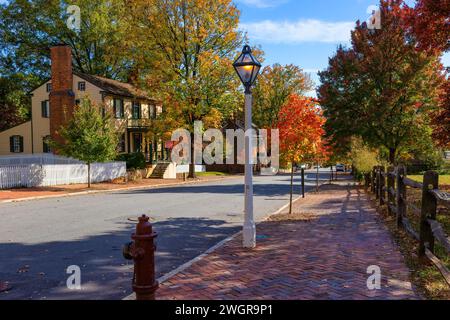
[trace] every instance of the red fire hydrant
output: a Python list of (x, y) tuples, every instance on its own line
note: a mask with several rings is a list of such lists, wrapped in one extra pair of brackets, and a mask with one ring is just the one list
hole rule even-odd
[(123, 255), (125, 259), (134, 260), (133, 290), (136, 294), (136, 300), (155, 300), (155, 293), (159, 286), (159, 285), (155, 277), (155, 253), (156, 247), (153, 240), (158, 236), (153, 230), (148, 216), (144, 215), (139, 218), (139, 222), (136, 227), (136, 232), (131, 237), (134, 241), (125, 245), (123, 249)]

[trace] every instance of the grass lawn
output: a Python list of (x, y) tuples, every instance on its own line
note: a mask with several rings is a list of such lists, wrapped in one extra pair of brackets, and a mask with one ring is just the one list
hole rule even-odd
[(200, 172), (202, 173), (197, 173), (197, 176), (203, 177), (220, 176), (229, 176), (229, 174), (228, 173), (218, 172)]
[[(440, 175), (439, 178), (439, 184), (442, 185), (450, 185), (450, 175)], [(407, 177), (418, 182), (422, 183), (423, 181), (423, 176), (421, 175), (412, 175)]]

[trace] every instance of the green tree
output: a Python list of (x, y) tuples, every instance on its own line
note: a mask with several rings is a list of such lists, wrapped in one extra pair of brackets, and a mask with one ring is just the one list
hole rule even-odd
[[(49, 47), (56, 44), (65, 43), (71, 46), (73, 55), (74, 69), (81, 72), (99, 75), (123, 81), (129, 80), (135, 64), (136, 54), (132, 54), (133, 47), (129, 35), (126, 1), (122, 0), (101, 1), (79, 0), (68, 1), (52, 0), (11, 0), (0, 5), (0, 109), (8, 108), (8, 114), (17, 115), (12, 119), (1, 119), (8, 123), (1, 127), (9, 127), (29, 118), (31, 100), (27, 94), (50, 76), (50, 56)], [(66, 22), (69, 16), (66, 12), (68, 5), (76, 5), (80, 7), (81, 13), (81, 31), (75, 31), (68, 28)]]
[[(132, 48), (130, 43), (126, 1), (122, 0), (101, 1), (79, 0), (68, 1), (52, 0), (12, 0), (0, 7), (0, 61), (1, 75), (23, 73), (38, 76), (42, 80), (49, 76), (50, 68), (49, 52), (48, 48), (56, 44), (65, 43), (71, 46), (73, 55), (74, 67), (78, 71), (126, 81), (134, 65), (131, 52)], [(81, 27), (79, 31), (68, 29), (67, 24), (68, 15), (65, 11), (69, 5), (76, 5), (80, 7), (81, 13)]]
[(0, 114), (2, 115), (0, 118), (0, 132), (20, 124), (28, 119), (30, 114), (30, 107), (31, 101), (30, 96), (26, 94), (21, 86), (26, 82), (30, 80), (22, 75), (15, 75), (8, 78), (4, 77), (0, 77)]
[(71, 118), (66, 125), (60, 128), (59, 133), (65, 144), (59, 144), (53, 141), (51, 144), (59, 154), (84, 161), (88, 166), (88, 186), (90, 189), (91, 183), (91, 179), (90, 174), (91, 164), (95, 162), (104, 162), (115, 159), (117, 152), (118, 138), (117, 130), (112, 120), (108, 114), (103, 115), (99, 107), (92, 103), (89, 98), (85, 98), (75, 110)]
[(352, 49), (338, 48), (338, 52), (330, 60), (328, 69), (320, 73), (322, 85), (317, 92), (327, 120), (326, 129), (328, 134), (335, 142), (353, 136), (361, 137), (372, 147), (387, 150), (389, 162), (394, 164), (400, 153), (409, 150), (419, 141), (432, 144), (429, 112), (438, 106), (440, 89), (443, 79), (442, 67), (437, 57), (417, 51), (415, 41), (406, 36), (400, 21), (402, 9), (400, 0), (390, 1), (382, 0), (380, 7), (382, 19), (382, 28), (378, 30), (369, 30), (365, 24), (357, 23), (357, 27), (352, 33)]
[(258, 127), (267, 128), (272, 128), (278, 121), (279, 114), (282, 107), (288, 100), (291, 94), (302, 95), (313, 88), (312, 83), (308, 75), (303, 72), (301, 68), (292, 64), (283, 66), (278, 63), (272, 66), (268, 66), (263, 69), (256, 85), (253, 91), (254, 97), (254, 122)]

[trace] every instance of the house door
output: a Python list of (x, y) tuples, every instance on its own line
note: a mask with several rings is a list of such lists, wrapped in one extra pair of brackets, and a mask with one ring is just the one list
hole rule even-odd
[(134, 133), (133, 136), (134, 153), (135, 152), (142, 152), (142, 143), (143, 139), (142, 138), (142, 134), (140, 133)]

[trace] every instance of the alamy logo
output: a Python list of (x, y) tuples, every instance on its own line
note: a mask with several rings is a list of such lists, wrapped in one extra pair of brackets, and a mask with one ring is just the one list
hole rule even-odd
[(68, 278), (66, 282), (67, 288), (70, 290), (81, 290), (81, 270), (79, 266), (75, 265), (72, 265), (67, 268), (66, 273), (71, 275)]
[(379, 266), (374, 265), (367, 267), (367, 274), (371, 274), (370, 275), (367, 280), (367, 288), (372, 291), (375, 290), (381, 290), (381, 270)]
[(377, 30), (381, 29), (381, 13), (380, 9), (376, 6), (374, 5), (368, 6), (367, 13), (371, 15), (367, 21), (367, 28), (371, 30)]
[[(175, 144), (172, 150), (171, 157), (172, 161), (178, 165), (189, 164), (193, 160), (195, 164), (200, 164), (204, 163), (208, 165), (217, 164), (223, 164), (232, 165), (237, 164), (241, 165), (246, 164), (246, 159), (249, 159), (248, 164), (262, 164), (261, 173), (265, 175), (274, 175), (278, 173), (279, 167), (279, 129), (268, 130), (264, 129), (257, 130), (253, 129), (245, 131), (241, 129), (237, 130), (230, 129), (225, 131), (225, 138), (222, 131), (218, 129), (211, 129), (204, 131), (202, 122), (197, 120), (194, 124), (193, 142), (189, 131), (185, 129), (178, 129), (173, 132), (171, 139)], [(246, 146), (248, 146), (249, 154), (245, 154)], [(268, 146), (269, 134), (270, 132), (270, 149)]]
[(80, 31), (81, 27), (81, 11), (79, 6), (75, 5), (71, 5), (67, 8), (66, 12), (69, 16), (66, 21), (66, 24), (69, 29), (73, 31)]

